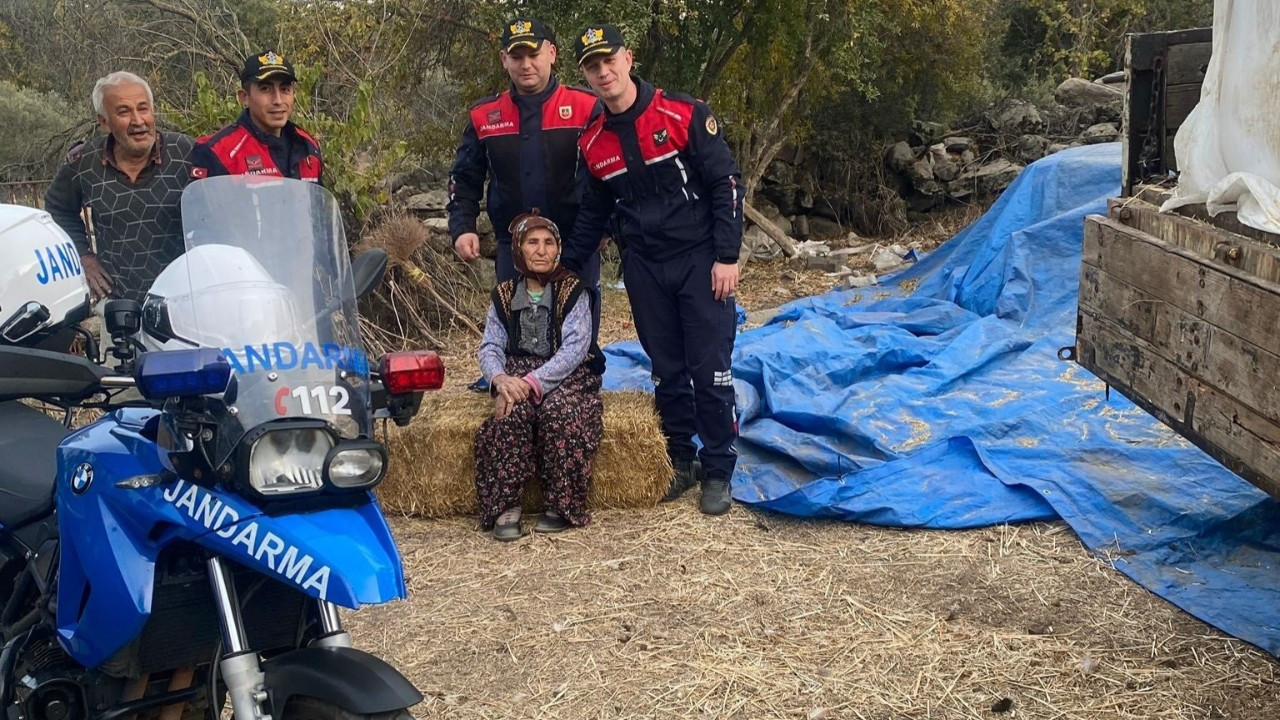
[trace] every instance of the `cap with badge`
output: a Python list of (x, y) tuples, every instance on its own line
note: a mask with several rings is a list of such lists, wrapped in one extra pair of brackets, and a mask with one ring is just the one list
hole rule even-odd
[(557, 42), (553, 31), (538, 20), (533, 18), (516, 18), (509, 21), (503, 29), (501, 44), (503, 51), (509, 53), (514, 49), (522, 47), (537, 50), (545, 39), (553, 45)]
[(614, 54), (623, 48), (625, 44), (621, 31), (613, 25), (599, 25), (586, 27), (575, 42), (575, 49), (578, 65), (582, 65), (586, 60), (593, 56)]
[(283, 56), (272, 50), (267, 50), (259, 54), (251, 55), (246, 58), (240, 76), (242, 82), (259, 82), (274, 78), (296, 81), (296, 77), (293, 66)]

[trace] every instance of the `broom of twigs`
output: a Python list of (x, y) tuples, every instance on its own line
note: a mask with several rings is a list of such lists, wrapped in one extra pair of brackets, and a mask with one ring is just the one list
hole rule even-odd
[(441, 337), (458, 328), (478, 338), (483, 335), (479, 322), (487, 308), (488, 296), (470, 266), (457, 261), (451, 252), (433, 246), (429, 229), (413, 217), (397, 216), (372, 229), (355, 248), (356, 254), (372, 248), (381, 248), (388, 253), (389, 269), (382, 287), (362, 305), (362, 332), (374, 351), (382, 351), (422, 345), (424, 341), (438, 350), (447, 344)]

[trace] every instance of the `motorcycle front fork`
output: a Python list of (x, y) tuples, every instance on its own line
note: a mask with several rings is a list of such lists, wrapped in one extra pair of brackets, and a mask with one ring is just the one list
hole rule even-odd
[[(215, 556), (207, 561), (208, 571), (219, 619), (225, 653), (218, 667), (231, 700), (235, 720), (272, 720), (268, 710), (268, 696), (265, 679), (257, 652), (249, 648), (241, 616), (232, 573), (223, 560)], [(337, 607), (326, 601), (316, 600), (322, 634), (312, 644), (323, 647), (351, 647), (351, 637), (342, 627)]]

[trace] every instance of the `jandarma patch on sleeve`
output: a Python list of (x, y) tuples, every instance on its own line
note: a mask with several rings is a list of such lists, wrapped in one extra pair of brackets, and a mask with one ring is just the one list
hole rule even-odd
[(718, 132), (718, 122), (714, 116), (708, 116), (705, 123), (705, 127), (707, 132), (712, 135), (716, 135)]

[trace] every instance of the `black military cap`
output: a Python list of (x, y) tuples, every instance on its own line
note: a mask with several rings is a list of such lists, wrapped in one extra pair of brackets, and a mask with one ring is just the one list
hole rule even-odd
[(611, 55), (623, 48), (625, 44), (621, 31), (613, 25), (596, 25), (585, 28), (575, 42), (575, 52), (578, 64), (582, 65), (589, 57), (599, 55)]
[(501, 44), (504, 51), (510, 53), (514, 48), (525, 47), (537, 50), (540, 46), (542, 41), (546, 40), (553, 44), (557, 42), (553, 31), (538, 20), (533, 18), (514, 18), (507, 23), (503, 30)]
[(293, 66), (281, 55), (272, 50), (267, 50), (259, 54), (246, 57), (240, 76), (241, 82), (260, 82), (275, 77), (292, 81), (296, 81)]

